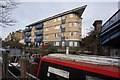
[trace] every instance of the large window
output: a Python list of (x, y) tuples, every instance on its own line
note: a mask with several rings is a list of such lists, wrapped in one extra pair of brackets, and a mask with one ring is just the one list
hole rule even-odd
[(80, 24), (75, 22), (71, 22), (69, 23), (70, 27), (76, 26), (74, 27), (79, 27), (80, 25)]
[(70, 32), (70, 36), (73, 36), (73, 32)]
[(54, 42), (54, 46), (59, 46), (59, 42)]
[(48, 31), (50, 29), (46, 28), (45, 27), (44, 31)]
[(77, 42), (74, 42), (74, 47), (77, 47), (78, 46)]
[(70, 36), (77, 36), (78, 32), (70, 32)]
[(54, 22), (56, 22), (56, 19), (54, 19)]
[(64, 17), (63, 15), (62, 19), (66, 19), (65, 15)]
[(50, 35), (46, 34), (45, 33), (44, 38), (48, 38), (49, 36)]
[(75, 18), (79, 18), (80, 17), (76, 14), (70, 14), (70, 18), (75, 17)]
[(71, 40), (69, 43), (70, 48), (71, 47), (73, 46), (73, 42)]
[(70, 18), (72, 18), (74, 15), (75, 14), (70, 14)]
[(76, 36), (77, 36), (78, 32), (73, 32), (73, 35)]
[(59, 33), (55, 33), (55, 37), (59, 37)]
[(58, 21), (61, 21), (61, 17), (60, 18), (59, 16)]
[(65, 46), (65, 41), (62, 41), (62, 46)]
[(60, 29), (60, 25), (56, 26), (55, 25), (54, 29)]

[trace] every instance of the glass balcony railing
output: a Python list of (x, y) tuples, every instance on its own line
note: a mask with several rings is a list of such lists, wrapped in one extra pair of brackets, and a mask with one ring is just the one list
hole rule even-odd
[(32, 35), (29, 33), (25, 33), (26, 38), (27, 37), (30, 37)]
[(43, 28), (43, 23), (35, 25), (35, 29), (38, 30)]
[(31, 32), (31, 28), (27, 28), (26, 27), (25, 32)]
[(67, 19), (62, 19), (62, 24), (65, 24), (66, 20)]
[(65, 36), (61, 37), (62, 42), (64, 39), (65, 41)]
[(64, 32), (65, 32), (65, 28), (62, 28), (61, 31)]
[[(107, 22), (103, 25), (101, 35), (101, 39), (102, 45), (116, 46), (117, 46), (118, 42), (119, 44), (120, 30), (120, 22), (119, 24), (120, 18), (120, 10), (118, 10)], [(116, 45), (113, 45), (114, 44)]]
[(44, 40), (41, 38), (35, 38), (34, 41), (37, 42), (42, 42)]
[(23, 41), (26, 43), (30, 43), (31, 41), (31, 39), (27, 38)]
[(44, 34), (41, 32), (35, 32), (33, 33), (37, 36), (42, 36)]
[(104, 24), (102, 28), (102, 32), (109, 28), (110, 26), (120, 20), (120, 10), (118, 10), (108, 21)]

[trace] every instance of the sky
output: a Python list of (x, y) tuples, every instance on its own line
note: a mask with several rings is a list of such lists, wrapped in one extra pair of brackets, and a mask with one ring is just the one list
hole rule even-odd
[(31, 0), (22, 0), (18, 3), (20, 3), (16, 9), (14, 10), (13, 11), (11, 17), (17, 21), (16, 25), (13, 27), (1, 28), (0, 31), (0, 37), (4, 38), (3, 39), (7, 37), (7, 36), (10, 32), (15, 31), (20, 29), (24, 29), (25, 27), (26, 26), (30, 24), (45, 18), (55, 15), (59, 13), (73, 9), (84, 5), (88, 5), (87, 6), (82, 16), (83, 20), (82, 21), (82, 35), (83, 37), (87, 35), (87, 34), (92, 28), (90, 27), (94, 27), (92, 25), (95, 20), (103, 20), (103, 25), (118, 9), (118, 1), (120, 0), (110, 0), (109, 2), (104, 0), (99, 1), (99, 0), (96, 3), (95, 0), (91, 0), (83, 2), (83, 0), (79, 1), (81, 0), (73, 0), (75, 1), (71, 0), (72, 1), (68, 0), (63, 0), (65, 1), (61, 0), (60, 1), (56, 0), (50, 0), (52, 1), (44, 0), (45, 1), (41, 0), (42, 1), (34, 0), (35, 1)]

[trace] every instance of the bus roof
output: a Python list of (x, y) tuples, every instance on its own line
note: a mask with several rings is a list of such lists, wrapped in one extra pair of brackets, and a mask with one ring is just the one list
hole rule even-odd
[(87, 63), (100, 65), (104, 65), (115, 66), (120, 67), (119, 62), (119, 60), (115, 58), (106, 57), (104, 56), (90, 55), (78, 55), (64, 54), (50, 54), (47, 56), (45, 57), (50, 57), (58, 59), (67, 60), (73, 61), (76, 62), (82, 62)]
[(76, 69), (84, 70), (85, 71), (92, 72), (105, 75), (108, 76), (114, 77), (116, 78), (120, 78), (120, 68), (118, 63), (119, 63), (118, 59), (109, 58), (105, 57), (101, 56), (103, 57), (97, 56), (89, 56), (85, 55), (87, 56), (83, 55), (85, 56), (81, 55), (77, 55), (63, 54), (49, 54), (49, 55), (42, 58), (41, 57), (41, 61), (43, 61), (55, 64), (58, 65), (56, 64), (63, 66), (70, 67)]

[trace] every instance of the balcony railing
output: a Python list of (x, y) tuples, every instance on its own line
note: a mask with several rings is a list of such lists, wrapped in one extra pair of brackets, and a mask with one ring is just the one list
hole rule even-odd
[(43, 23), (35, 25), (35, 29), (38, 30), (43, 28)]
[(30, 37), (32, 35), (29, 33), (25, 33), (26, 38), (27, 37)]
[(26, 27), (25, 32), (31, 32), (31, 28), (27, 28)]
[(65, 40), (65, 36), (61, 37), (61, 40), (64, 41)]
[(36, 36), (42, 36), (44, 34), (41, 32), (34, 32)]
[(118, 10), (108, 21), (104, 24), (102, 28), (102, 32), (106, 30), (113, 24), (120, 20), (120, 10)]
[(66, 20), (67, 19), (62, 19), (62, 24), (65, 24)]
[[(101, 35), (101, 39), (102, 45), (110, 45), (108, 46), (112, 45), (111, 46), (116, 46), (117, 44), (118, 42), (119, 44), (119, 40), (118, 40), (120, 36), (120, 22), (119, 24), (120, 18), (120, 10), (118, 10), (107, 22), (103, 25)], [(115, 45), (113, 45), (113, 44), (114, 44)]]
[(65, 28), (63, 28), (62, 27), (61, 32), (65, 32)]
[(34, 41), (37, 42), (42, 42), (44, 40), (41, 38), (35, 38)]
[(27, 38), (23, 41), (26, 43), (30, 43), (31, 41), (31, 39)]

